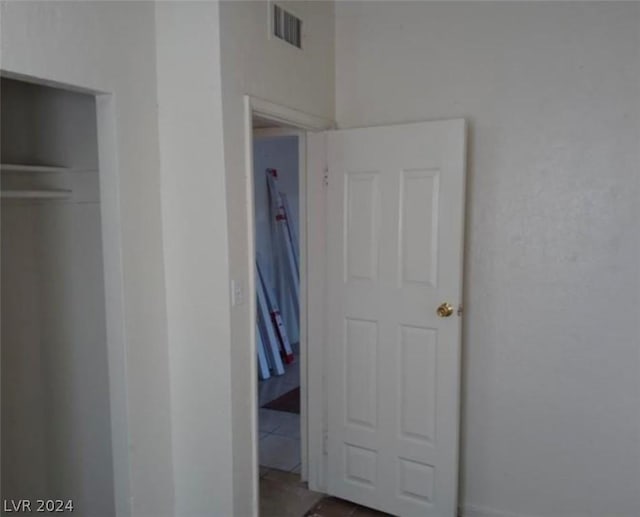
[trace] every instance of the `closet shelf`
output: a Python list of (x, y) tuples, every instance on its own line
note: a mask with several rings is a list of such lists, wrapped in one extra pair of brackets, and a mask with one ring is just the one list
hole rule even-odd
[(14, 172), (37, 173), (53, 173), (68, 172), (72, 170), (72, 169), (66, 167), (54, 166), (37, 165), (21, 164), (8, 164), (2, 163), (0, 166), (0, 170), (4, 172)]
[(6, 190), (0, 191), (0, 197), (4, 199), (62, 199), (70, 197), (72, 193), (72, 190), (54, 189), (41, 189), (35, 190)]

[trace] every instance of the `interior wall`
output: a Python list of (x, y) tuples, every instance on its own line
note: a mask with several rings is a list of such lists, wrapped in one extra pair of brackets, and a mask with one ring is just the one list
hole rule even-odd
[(254, 165), (254, 207), (256, 256), (268, 283), (278, 294), (278, 301), (290, 342), (299, 343), (299, 329), (297, 324), (299, 308), (293, 303), (287, 287), (286, 275), (278, 272), (278, 262), (274, 258), (274, 249), (272, 241), (269, 193), (265, 170), (272, 167), (278, 171), (278, 188), (286, 197), (290, 211), (289, 221), (298, 240), (300, 235), (299, 226), (299, 144), (297, 136), (285, 136), (281, 137), (254, 137), (253, 155)]
[(38, 246), (36, 230), (38, 213), (28, 204), (8, 204), (3, 201), (0, 208), (0, 256), (1, 274), (0, 304), (2, 308), (1, 319), (1, 403), (2, 419), (1, 440), (2, 455), (1, 490), (4, 497), (29, 498), (34, 494), (48, 494), (45, 422), (45, 394), (42, 383), (38, 381), (43, 368), (40, 325), (32, 324), (40, 320)]
[[(114, 514), (114, 477), (112, 460), (105, 318), (105, 307), (100, 210), (99, 202), (46, 202), (35, 205), (37, 216), (36, 250), (39, 263), (39, 296), (41, 311), (41, 370), (27, 373), (41, 383), (44, 394), (44, 423), (48, 486), (47, 495), (64, 494), (74, 501), (75, 513), (82, 516)], [(3, 347), (12, 345), (11, 341), (4, 341)]]
[(219, 9), (217, 2), (157, 2), (155, 9), (156, 22), (160, 149), (162, 184), (162, 212), (167, 293), (174, 477), (175, 487), (175, 514), (183, 517), (209, 515), (244, 515), (233, 508), (232, 461), (230, 334), (227, 219), (220, 75)]
[(640, 157), (640, 4), (619, 2), (528, 2), (506, 3), (338, 2), (336, 8), (336, 118), (342, 128), (464, 116), (470, 122), (464, 328), (464, 381), (461, 490), (462, 514), (489, 517), (632, 516), (640, 514), (639, 315), (640, 311), (638, 168)]
[[(249, 257), (248, 222), (248, 204), (245, 165), (245, 139), (243, 95), (247, 94), (328, 119), (333, 119), (334, 103), (334, 68), (333, 55), (334, 37), (333, 2), (280, 2), (303, 19), (303, 51), (269, 36), (268, 21), (270, 3), (257, 1), (238, 2), (226, 1), (220, 3), (220, 29), (225, 159), (229, 248), (229, 277), (238, 280), (246, 289), (254, 257)], [(249, 303), (231, 309), (231, 375), (233, 446), (233, 487), (234, 509), (236, 515), (250, 515), (257, 510), (257, 476), (251, 476), (257, 462), (255, 449), (246, 447), (257, 437), (252, 436), (253, 421), (252, 402), (255, 397), (255, 358), (250, 352), (250, 323)]]
[[(120, 243), (121, 249), (105, 248), (111, 264), (105, 272), (109, 285), (120, 284), (124, 290), (122, 313), (113, 315), (115, 321), (124, 320), (124, 348), (109, 352), (124, 354), (123, 362), (109, 364), (126, 375), (127, 385), (111, 385), (112, 393), (123, 393), (127, 413), (115, 415), (117, 430), (123, 425), (127, 432), (115, 438), (127, 451), (125, 456), (113, 459), (119, 470), (116, 476), (117, 515), (161, 515), (173, 508), (173, 492), (168, 358), (161, 215), (155, 56), (155, 20), (153, 2), (74, 2), (38, 1), (33, 2), (1, 2), (1, 23), (2, 71), (73, 86), (107, 94), (99, 99), (102, 117), (98, 119), (99, 126), (107, 129), (106, 137), (115, 139), (116, 154), (100, 155), (100, 165), (112, 165), (115, 177), (101, 178), (103, 192), (117, 209), (117, 216), (123, 223), (121, 230), (109, 225), (109, 237)], [(115, 345), (111, 335), (109, 346)]]

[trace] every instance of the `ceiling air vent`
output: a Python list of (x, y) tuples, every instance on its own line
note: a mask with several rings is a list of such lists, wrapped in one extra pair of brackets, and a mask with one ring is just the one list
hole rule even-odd
[(284, 9), (277, 4), (273, 4), (273, 35), (298, 48), (301, 48), (302, 26), (302, 20)]

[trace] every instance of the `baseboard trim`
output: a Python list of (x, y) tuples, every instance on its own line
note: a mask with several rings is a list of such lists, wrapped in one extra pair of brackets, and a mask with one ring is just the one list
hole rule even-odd
[(459, 517), (535, 517), (533, 516), (501, 511), (471, 504), (459, 505)]

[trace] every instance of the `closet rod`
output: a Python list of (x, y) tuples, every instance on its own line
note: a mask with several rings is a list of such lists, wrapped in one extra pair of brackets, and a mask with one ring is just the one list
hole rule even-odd
[(70, 197), (72, 193), (72, 190), (52, 189), (45, 190), (6, 190), (0, 192), (0, 197), (4, 199), (62, 199)]
[(40, 165), (24, 164), (14, 164), (0, 163), (0, 170), (4, 172), (35, 172), (52, 173), (67, 172), (73, 170), (67, 167), (53, 166)]

